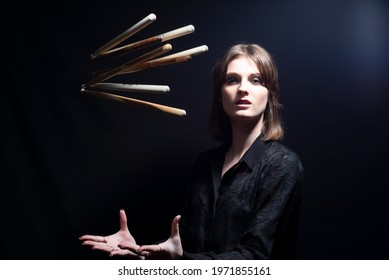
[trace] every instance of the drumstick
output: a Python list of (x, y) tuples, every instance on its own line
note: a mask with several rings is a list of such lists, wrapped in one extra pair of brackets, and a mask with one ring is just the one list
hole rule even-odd
[(177, 38), (194, 32), (195, 30), (194, 26), (192, 25), (188, 25), (183, 27), (164, 33), (159, 35), (162, 36), (162, 42), (163, 42)]
[(164, 66), (170, 65), (172, 64), (179, 63), (191, 60), (193, 55), (201, 54), (202, 53), (208, 51), (208, 47), (206, 45), (202, 45), (202, 46), (197, 47), (180, 52), (167, 56), (148, 61), (144, 63), (140, 63), (134, 64), (129, 67), (128, 67), (121, 72), (121, 74), (126, 74), (131, 73), (149, 68)]
[(80, 91), (87, 93), (103, 97), (125, 103), (130, 104), (132, 103), (144, 106), (151, 108), (157, 109), (164, 112), (180, 116), (184, 116), (186, 115), (186, 111), (182, 109), (167, 106), (155, 103), (145, 101), (137, 99), (131, 98), (104, 92), (96, 91), (85, 89), (84, 88)]
[(98, 60), (120, 56), (135, 50), (146, 47), (159, 42), (162, 42), (163, 37), (160, 35), (157, 36), (151, 37), (134, 43), (117, 48), (108, 51), (97, 55), (93, 55), (92, 54), (91, 59), (95, 61)]
[(89, 87), (93, 88), (109, 90), (126, 91), (141, 92), (166, 93), (170, 91), (170, 90), (169, 86), (165, 85), (160, 85), (138, 84), (128, 84), (106, 83), (98, 83), (93, 85)]
[[(141, 63), (138, 63), (130, 66), (119, 73), (116, 75), (128, 74), (140, 71), (151, 68), (159, 67), (164, 66), (186, 62), (191, 60), (193, 58), (190, 56), (183, 56), (181, 57), (172, 58), (168, 59), (159, 61), (149, 61)], [(106, 71), (102, 72), (96, 72), (92, 75), (100, 75), (106, 72)]]
[(154, 58), (163, 54), (171, 50), (172, 46), (170, 44), (166, 44), (152, 51), (132, 60), (120, 66), (103, 70), (101, 70), (98, 72), (94, 73), (94, 75), (100, 75), (100, 77), (107, 75), (110, 73), (114, 75), (118, 75), (119, 74), (126, 69), (134, 65), (137, 65), (145, 62), (150, 59)]
[(152, 13), (131, 27), (127, 30), (116, 37), (101, 47), (93, 54), (92, 53), (92, 57), (105, 52), (120, 43), (128, 38), (141, 30), (156, 20), (156, 15)]
[(149, 61), (142, 63), (136, 64), (127, 68), (120, 73), (122, 74), (127, 74), (151, 68), (159, 67), (164, 66), (186, 62), (191, 60), (193, 58), (190, 56), (180, 56), (182, 57), (177, 57), (163, 60), (159, 61)]
[(180, 52), (176, 53), (163, 57), (148, 61), (151, 62), (156, 62), (168, 60), (174, 58), (185, 56), (191, 56), (203, 53), (204, 52), (208, 51), (208, 47), (205, 45), (201, 45), (203, 46), (200, 46), (190, 49)]
[(111, 69), (108, 70), (100, 74), (84, 85), (84, 87), (86, 87), (99, 82), (102, 82), (116, 75), (120, 74), (120, 72), (124, 70), (130, 66), (135, 64), (140, 63), (147, 61), (152, 58), (156, 57), (169, 51), (173, 48), (170, 44), (166, 44), (152, 51), (132, 60), (118, 67)]
[(194, 32), (195, 29), (193, 25), (189, 25), (182, 27), (165, 33), (132, 43), (118, 48), (113, 49), (101, 54), (91, 56), (92, 60), (95, 60), (103, 58), (110, 58), (122, 55), (140, 48), (148, 46), (155, 43), (168, 41)]

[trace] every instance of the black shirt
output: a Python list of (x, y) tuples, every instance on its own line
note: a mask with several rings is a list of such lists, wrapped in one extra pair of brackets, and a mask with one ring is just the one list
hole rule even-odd
[(227, 171), (221, 179), (221, 173), (225, 154), (228, 147), (224, 145), (201, 154), (195, 162), (186, 200), (186, 211), (182, 216), (180, 230), (184, 252), (183, 259), (289, 259), (294, 258), (291, 254), (295, 230), (297, 213), (303, 176), (303, 168), (297, 154), (278, 142), (272, 141), (263, 143), (258, 138), (247, 151), (239, 162)]

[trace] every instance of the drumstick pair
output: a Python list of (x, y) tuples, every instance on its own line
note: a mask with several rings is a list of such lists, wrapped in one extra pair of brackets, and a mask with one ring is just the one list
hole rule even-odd
[[(172, 49), (172, 44), (165, 44), (131, 60), (121, 65), (95, 73), (90, 81), (82, 85), (81, 92), (92, 94), (122, 102), (136, 104), (160, 110), (164, 112), (181, 116), (187, 115), (185, 110), (145, 101), (106, 92), (107, 90), (120, 91), (131, 91), (157, 93), (166, 93), (170, 91), (169, 87), (165, 85), (153, 85), (106, 83), (105, 81), (115, 76), (136, 72), (151, 68), (160, 67), (190, 61), (194, 55), (197, 55), (208, 51), (208, 47), (204, 45), (161, 57)], [(149, 14), (149, 15), (101, 47), (91, 55), (91, 60), (95, 62), (121, 56), (142, 48), (148, 47), (154, 44), (165, 42), (194, 32), (195, 29), (193, 25), (189, 25), (145, 39), (120, 47), (115, 47), (156, 20), (155, 14)]]

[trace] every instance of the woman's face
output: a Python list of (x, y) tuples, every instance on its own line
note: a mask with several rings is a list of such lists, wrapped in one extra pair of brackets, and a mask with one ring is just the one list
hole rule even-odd
[(231, 61), (228, 65), (226, 73), (226, 78), (221, 90), (221, 99), (224, 110), (231, 120), (244, 120), (248, 119), (252, 120), (263, 121), (263, 114), (266, 108), (268, 97), (268, 89), (262, 85), (262, 79), (257, 66), (251, 58), (244, 56), (239, 56)]

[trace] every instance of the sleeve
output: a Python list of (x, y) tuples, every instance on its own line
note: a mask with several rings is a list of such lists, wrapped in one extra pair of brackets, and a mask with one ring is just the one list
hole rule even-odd
[(255, 206), (252, 214), (245, 226), (247, 228), (241, 236), (239, 244), (230, 250), (219, 254), (212, 252), (191, 253), (184, 251), (183, 259), (292, 259), (290, 252), (295, 241), (293, 237), (295, 233), (303, 179), (303, 167), (297, 155), (291, 152), (286, 153), (281, 151), (272, 153), (264, 158), (264, 163), (260, 173), (260, 179), (257, 186), (255, 196)]

